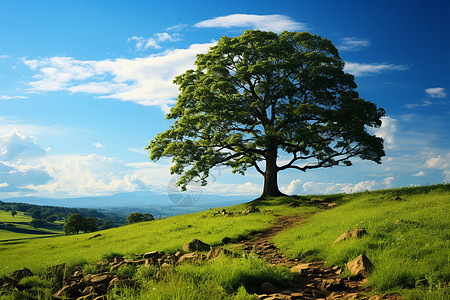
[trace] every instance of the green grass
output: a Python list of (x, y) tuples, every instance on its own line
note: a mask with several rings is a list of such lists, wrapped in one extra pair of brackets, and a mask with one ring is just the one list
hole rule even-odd
[(232, 258), (223, 256), (216, 260), (199, 265), (184, 264), (175, 268), (171, 268), (155, 276), (151, 269), (144, 267), (139, 268), (138, 273), (146, 270), (150, 270), (150, 275), (146, 277), (146, 281), (140, 288), (133, 290), (115, 290), (109, 295), (113, 299), (146, 299), (150, 300), (161, 299), (259, 299), (253, 294), (263, 282), (268, 281), (273, 283), (280, 287), (287, 286), (295, 278), (295, 274), (290, 272), (286, 267), (271, 267), (261, 260), (251, 256), (247, 256), (239, 258)]
[[(46, 267), (66, 262), (70, 266), (82, 266), (86, 274), (95, 271), (91, 264), (103, 258), (119, 255), (128, 257), (154, 250), (174, 253), (193, 238), (197, 238), (213, 246), (221, 245), (221, 240), (226, 236), (234, 239), (267, 229), (279, 215), (310, 215), (307, 221), (295, 227), (284, 231), (274, 238), (276, 244), (286, 255), (307, 259), (324, 259), (328, 264), (343, 266), (363, 252), (376, 265), (367, 285), (379, 292), (399, 292), (407, 299), (448, 299), (450, 275), (450, 184), (426, 187), (399, 189), (364, 193), (321, 196), (317, 198), (327, 198), (339, 204), (335, 209), (321, 210), (307, 203), (316, 196), (281, 197), (250, 203), (261, 209), (260, 213), (225, 217), (212, 215), (221, 208), (121, 227), (98, 232), (103, 236), (90, 240), (94, 233), (10, 242), (0, 242), (0, 276), (9, 274), (16, 269), (28, 267), (36, 274), (43, 274)], [(109, 296), (113, 299), (255, 299), (252, 294), (263, 281), (270, 281), (280, 286), (293, 278), (286, 268), (274, 268), (259, 260), (249, 256), (239, 258), (222, 257), (218, 260), (198, 265), (184, 265), (162, 272), (155, 268), (131, 267), (121, 270), (139, 281), (136, 289), (114, 289)], [(28, 282), (37, 288), (33, 291), (26, 291), (35, 298), (48, 299), (52, 283), (34, 277)], [(369, 234), (358, 240), (332, 244), (342, 232), (363, 226)], [(228, 212), (245, 210), (250, 204), (225, 208)], [(294, 201), (301, 205), (296, 208), (287, 207), (289, 203)], [(393, 196), (400, 196), (402, 200), (394, 200)], [(396, 224), (400, 218), (404, 221)]]
[(11, 213), (0, 209), (0, 222), (7, 226), (12, 226), (6, 229), (0, 229), (0, 242), (3, 241), (37, 238), (47, 237), (50, 235), (62, 235), (63, 222), (55, 222), (51, 227), (47, 228), (35, 228), (29, 225), (32, 220), (32, 218), (19, 211), (17, 213), (13, 218)]
[[(327, 264), (344, 266), (349, 261), (364, 253), (373, 263), (375, 268), (369, 279), (369, 285), (385, 292), (400, 289), (420, 288), (439, 290), (444, 282), (449, 283), (450, 277), (450, 185), (440, 185), (421, 189), (408, 188), (387, 191), (367, 192), (350, 195), (342, 195), (342, 206), (312, 216), (307, 223), (283, 232), (275, 238), (276, 244), (286, 253), (292, 257), (312, 259), (318, 258), (326, 260)], [(360, 227), (365, 228), (369, 234), (358, 240), (332, 244), (344, 231)], [(401, 200), (394, 200), (392, 196), (400, 196)], [(396, 225), (396, 220), (404, 220)]]
[[(256, 214), (238, 215), (230, 217), (220, 216), (213, 217), (215, 209), (207, 211), (173, 217), (166, 219), (144, 222), (93, 233), (28, 240), (24, 240), (17, 242), (0, 242), (0, 276), (26, 266), (34, 272), (40, 272), (47, 266), (63, 263), (74, 265), (84, 262), (94, 262), (112, 253), (116, 253), (125, 256), (131, 256), (155, 250), (173, 253), (182, 249), (183, 245), (195, 238), (199, 239), (211, 245), (220, 245), (223, 238), (227, 236), (233, 239), (266, 229), (275, 218), (274, 214), (293, 213), (302, 213), (317, 210), (311, 207), (288, 208), (283, 204), (286, 200), (280, 199), (275, 205), (265, 206), (266, 210)], [(248, 205), (244, 204), (228, 208), (227, 211), (243, 211)], [(99, 233), (103, 236), (93, 239), (88, 239)]]

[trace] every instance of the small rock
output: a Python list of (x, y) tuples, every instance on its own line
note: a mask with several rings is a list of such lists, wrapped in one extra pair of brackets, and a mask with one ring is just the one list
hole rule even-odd
[(373, 265), (371, 261), (363, 254), (359, 256), (354, 260), (347, 263), (347, 267), (351, 274), (356, 275), (361, 275), (365, 277), (373, 270)]
[(260, 288), (260, 292), (264, 294), (274, 294), (279, 292), (281, 290), (273, 284), (269, 282), (265, 282), (261, 284)]
[(202, 261), (204, 259), (204, 255), (194, 252), (190, 253), (188, 253), (181, 256), (177, 263), (180, 264), (186, 262), (188, 262), (193, 263)]
[(406, 222), (402, 219), (399, 219), (395, 221), (395, 224), (400, 224)]
[(146, 259), (150, 259), (155, 260), (159, 258), (160, 256), (159, 252), (157, 251), (150, 251), (152, 252), (148, 252), (143, 255), (143, 258)]
[(258, 208), (251, 206), (250, 207), (246, 209), (243, 211), (242, 212), (243, 215), (247, 215), (247, 214), (260, 212), (260, 210)]
[(320, 286), (321, 289), (325, 291), (340, 291), (344, 289), (345, 288), (345, 284), (341, 278), (336, 278), (338, 279), (327, 279), (323, 280)]
[(18, 280), (21, 280), (23, 278), (33, 276), (33, 275), (32, 271), (27, 268), (24, 268), (17, 270), (12, 273), (11, 276), (12, 277)]
[(89, 240), (95, 238), (101, 237), (102, 235), (101, 234), (97, 234), (89, 238)]
[(339, 236), (333, 243), (337, 243), (345, 240), (361, 238), (363, 235), (367, 234), (367, 231), (363, 228), (356, 228), (358, 229), (349, 230)]
[(183, 250), (187, 252), (200, 251), (208, 251), (211, 249), (210, 245), (207, 244), (197, 239), (193, 239), (192, 241), (188, 243), (183, 246)]
[(337, 205), (339, 204), (332, 202), (334, 203), (329, 203), (327, 206), (327, 207), (332, 208), (339, 206)]
[(402, 199), (402, 198), (398, 196), (395, 196), (391, 198), (396, 201), (401, 201)]
[(209, 251), (206, 256), (206, 260), (216, 260), (219, 256), (223, 254), (225, 255), (229, 255), (230, 253), (229, 251), (220, 247), (216, 247), (218, 248), (214, 248)]
[(303, 263), (298, 265), (297, 265), (291, 268), (290, 271), (293, 272), (298, 273), (302, 273), (306, 272), (306, 271), (311, 269), (311, 265), (313, 264), (307, 263)]
[(292, 207), (293, 208), (298, 207), (298, 204), (294, 202), (290, 202), (292, 203), (288, 204), (288, 207)]

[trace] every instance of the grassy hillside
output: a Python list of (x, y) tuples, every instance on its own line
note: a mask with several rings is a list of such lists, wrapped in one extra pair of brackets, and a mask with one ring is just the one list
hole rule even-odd
[[(118, 255), (132, 258), (134, 254), (140, 254), (154, 250), (174, 253), (193, 238), (197, 238), (211, 245), (221, 245), (221, 240), (226, 236), (235, 239), (269, 228), (277, 215), (309, 215), (308, 221), (279, 234), (274, 240), (281, 251), (292, 257), (310, 260), (323, 259), (329, 264), (342, 266), (360, 254), (366, 254), (376, 267), (370, 277), (368, 285), (380, 291), (389, 292), (398, 291), (410, 299), (446, 299), (449, 291), (448, 284), (450, 280), (450, 184), (418, 188), (409, 188), (344, 195), (283, 197), (250, 203), (262, 212), (247, 215), (223, 216), (213, 216), (216, 209), (111, 229), (94, 233), (14, 242), (0, 242), (0, 275), (6, 275), (17, 269), (27, 267), (37, 274), (42, 274), (46, 267), (67, 262), (70, 266), (82, 265), (86, 271), (90, 269), (89, 264), (102, 258)], [(263, 262), (250, 257), (226, 258), (199, 266), (178, 266), (176, 272), (168, 272), (161, 280), (161, 274), (150, 268), (135, 268), (127, 272), (142, 283), (137, 290), (112, 290), (111, 295), (118, 293), (129, 299), (200, 299), (204, 298), (231, 299), (249, 299), (253, 297), (246, 293), (252, 290), (252, 284), (271, 277), (273, 282), (285, 282), (291, 279), (286, 268), (272, 268)], [(362, 239), (332, 244), (342, 232), (363, 226), (368, 232)], [(324, 210), (312, 204), (311, 198), (329, 198), (340, 205), (335, 208)], [(242, 211), (251, 204), (242, 205), (226, 208), (227, 211)], [(51, 288), (51, 283), (41, 282), (35, 278), (37, 286)], [(294, 208), (287, 205), (294, 201), (300, 206)], [(97, 233), (103, 236), (91, 239)]]
[[(275, 241), (282, 251), (293, 257), (297, 257), (311, 260), (317, 258), (324, 259), (328, 264), (344, 266), (349, 261), (364, 253), (375, 265), (374, 271), (369, 278), (369, 284), (381, 291), (395, 290), (401, 288), (419, 288), (439, 292), (445, 283), (450, 282), (450, 184), (420, 188), (410, 188), (345, 195), (340, 196), (341, 207), (312, 216), (306, 224), (283, 232), (276, 237)], [(357, 240), (333, 243), (345, 231), (361, 227), (367, 230), (368, 234)], [(417, 289), (414, 293), (421, 293)]]
[(10, 212), (0, 210), (0, 242), (4, 241), (8, 241), (22, 239), (27, 239), (47, 237), (50, 235), (62, 235), (63, 222), (56, 222), (52, 225), (47, 228), (35, 228), (29, 224), (32, 220), (32, 218), (20, 211), (13, 217)]

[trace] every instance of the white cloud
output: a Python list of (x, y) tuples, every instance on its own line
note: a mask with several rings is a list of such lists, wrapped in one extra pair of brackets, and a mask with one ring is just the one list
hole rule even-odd
[(427, 176), (425, 175), (427, 174), (423, 171), (419, 171), (419, 172), (412, 175), (412, 176), (417, 177)]
[(428, 100), (423, 100), (419, 103), (409, 104), (405, 105), (405, 107), (410, 109), (422, 107), (427, 107), (432, 105), (434, 103)]
[(187, 27), (189, 25), (185, 24), (177, 24), (179, 25), (175, 25), (167, 28), (166, 30), (171, 31), (169, 30), (179, 31)]
[(394, 177), (388, 177), (379, 181), (371, 180), (362, 181), (355, 184), (351, 183), (328, 183), (312, 182), (308, 182), (304, 183), (302, 187), (303, 191), (302, 192), (306, 194), (322, 194), (345, 193), (352, 193), (364, 191), (367, 191), (392, 187), (392, 182), (394, 179)]
[(370, 42), (369, 40), (365, 40), (352, 37), (346, 37), (342, 39), (341, 40), (340, 44), (336, 47), (341, 51), (358, 51), (366, 47), (370, 46)]
[(159, 49), (162, 47), (159, 44), (160, 42), (169, 41), (175, 42), (180, 40), (180, 35), (176, 33), (171, 35), (171, 34), (164, 32), (162, 33), (158, 33), (154, 34), (155, 38), (147, 38), (135, 36), (132, 37), (127, 40), (128, 42), (135, 41), (136, 43), (136, 49), (139, 50), (146, 50), (150, 48)]
[(93, 143), (92, 146), (98, 149), (104, 148), (105, 146), (99, 142), (95, 142), (97, 143)]
[(398, 121), (395, 119), (388, 116), (384, 116), (383, 118), (382, 116), (382, 124), (380, 128), (378, 128), (372, 129), (375, 135), (384, 139), (385, 145), (387, 149), (390, 149), (395, 147), (394, 143), (395, 141), (395, 133), (397, 132), (398, 128)]
[(0, 96), (0, 100), (18, 99), (26, 99), (29, 97), (23, 96), (8, 96), (2, 95), (4, 96)]
[(450, 182), (450, 153), (447, 152), (446, 154), (442, 154), (430, 157), (425, 163), (425, 167), (429, 169), (433, 169), (442, 170), (446, 182)]
[(384, 63), (376, 64), (365, 64), (350, 62), (345, 62), (344, 70), (348, 73), (361, 77), (368, 76), (381, 73), (387, 71), (395, 71), (408, 70), (407, 66), (401, 65), (397, 65)]
[(219, 27), (225, 28), (238, 27), (268, 31), (280, 32), (284, 30), (292, 31), (305, 30), (307, 29), (306, 24), (295, 21), (286, 16), (277, 14), (271, 15), (262, 15), (240, 14), (231, 14), (233, 15), (224, 16), (202, 21), (194, 25), (194, 27), (204, 28)]
[(432, 98), (446, 98), (447, 96), (446, 89), (441, 87), (436, 87), (438, 88), (429, 88), (424, 91)]
[(288, 184), (290, 185), (280, 187), (280, 191), (286, 194), (290, 195), (299, 194), (301, 190), (301, 184), (302, 180), (298, 179), (294, 180), (293, 180)]
[[(173, 83), (173, 79), (187, 70), (194, 68), (194, 62), (198, 53), (205, 53), (214, 43), (207, 44), (194, 44), (186, 49), (174, 49), (142, 58), (93, 61), (83, 61), (68, 57), (53, 57), (40, 60), (24, 60), (24, 63), (32, 69), (39, 72), (30, 83), (31, 89), (36, 92), (57, 91), (69, 91), (73, 93), (84, 93), (95, 94), (102, 98), (110, 98), (134, 102), (141, 105), (150, 106), (160, 106), (164, 112), (168, 112), (169, 106), (174, 104), (178, 91), (177, 87)], [(168, 38), (162, 34), (161, 39)]]
[(5, 134), (0, 136), (0, 161), (13, 161), (19, 159), (25, 159), (37, 157), (45, 155), (46, 151), (37, 143), (36, 138), (30, 136), (26, 136), (20, 132), (16, 130), (12, 130)]

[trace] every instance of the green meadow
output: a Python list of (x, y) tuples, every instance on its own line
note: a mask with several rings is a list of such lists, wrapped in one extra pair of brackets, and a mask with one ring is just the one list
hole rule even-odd
[(51, 235), (62, 235), (63, 221), (56, 222), (50, 226), (46, 228), (35, 228), (29, 224), (32, 220), (31, 216), (26, 215), (22, 212), (18, 211), (17, 214), (13, 217), (10, 211), (8, 212), (0, 209), (0, 242), (5, 241), (39, 238), (48, 237)]
[[(7, 275), (20, 268), (27, 267), (38, 275), (44, 274), (47, 267), (67, 262), (70, 267), (82, 266), (86, 274), (91, 269), (90, 265), (105, 257), (121, 256), (132, 258), (136, 255), (155, 250), (174, 253), (193, 238), (197, 238), (213, 246), (223, 245), (221, 241), (225, 236), (237, 240), (269, 228), (279, 215), (303, 215), (306, 221), (277, 235), (274, 240), (280, 251), (291, 257), (306, 260), (320, 259), (331, 265), (345, 267), (345, 263), (364, 253), (373, 263), (375, 267), (366, 284), (375, 292), (384, 293), (397, 292), (407, 299), (448, 299), (450, 274), (450, 184), (338, 195), (281, 197), (224, 208), (229, 212), (234, 211), (240, 212), (251, 205), (258, 207), (261, 212), (247, 215), (213, 216), (220, 208), (153, 221), (134, 224), (93, 233), (4, 242), (0, 242), (0, 276)], [(255, 299), (252, 294), (259, 283), (270, 280), (281, 285), (293, 279), (288, 269), (281, 267), (272, 267), (251, 255), (240, 257), (223, 257), (218, 260), (197, 265), (183, 265), (167, 271), (163, 276), (152, 267), (130, 267), (125, 272), (140, 283), (136, 289), (113, 289), (108, 296), (113, 299)], [(36, 286), (34, 298), (50, 299), (52, 284), (35, 276), (23, 280)], [(365, 228), (368, 233), (360, 239), (333, 244), (342, 232), (359, 227)], [(328, 198), (339, 205), (332, 209), (323, 209), (311, 204), (311, 198)], [(287, 205), (295, 201), (299, 206), (294, 208)], [(99, 233), (100, 237), (90, 238)], [(350, 276), (344, 271), (343, 276)], [(225, 247), (233, 248), (232, 244)]]

